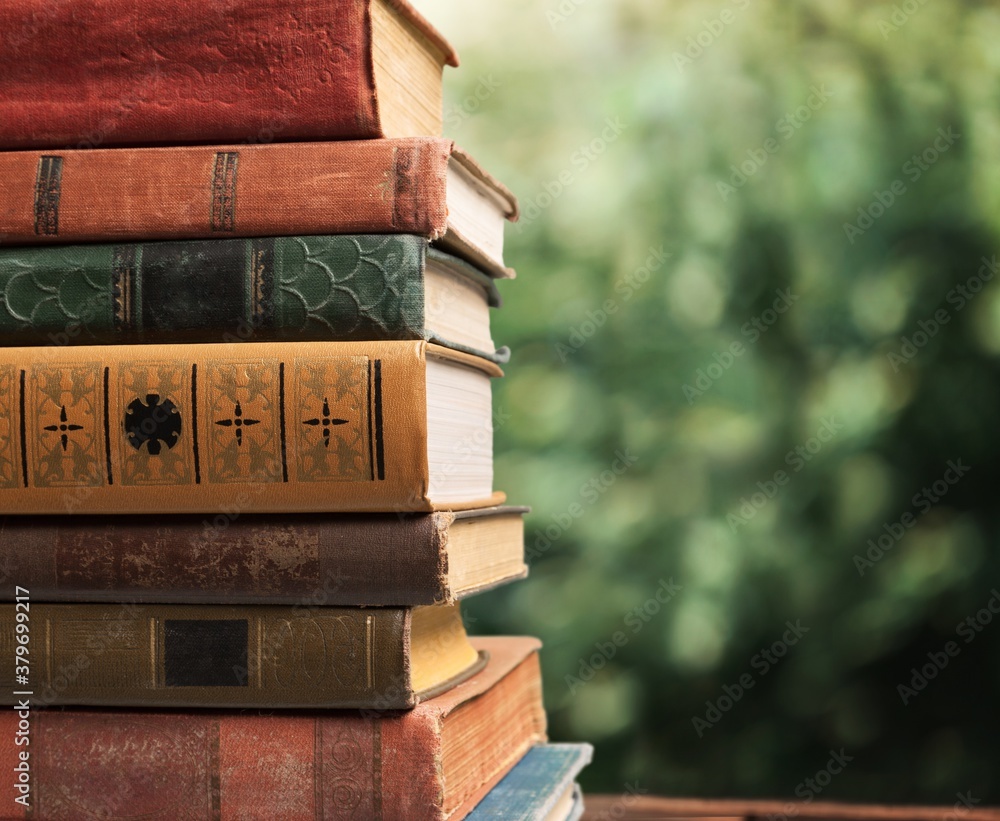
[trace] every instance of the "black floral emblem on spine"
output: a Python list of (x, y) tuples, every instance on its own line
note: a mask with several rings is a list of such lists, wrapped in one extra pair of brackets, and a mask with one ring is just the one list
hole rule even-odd
[(234, 409), (234, 415), (232, 419), (219, 420), (215, 422), (216, 425), (224, 427), (233, 427), (235, 430), (235, 436), (238, 446), (241, 447), (243, 443), (243, 428), (253, 426), (259, 424), (261, 420), (253, 419), (244, 417), (242, 407), (240, 402), (236, 402)]
[(69, 433), (75, 431), (84, 430), (83, 426), (76, 424), (69, 424), (66, 406), (62, 404), (60, 415), (60, 424), (56, 425), (49, 425), (44, 427), (45, 431), (56, 432), (60, 433), (61, 446), (64, 452), (68, 450), (69, 437)]
[(323, 415), (321, 418), (315, 418), (303, 421), (303, 424), (318, 427), (322, 426), (322, 433), (324, 440), (324, 447), (329, 447), (331, 434), (331, 427), (347, 424), (349, 420), (334, 418), (333, 419), (328, 399), (324, 398), (322, 411)]
[(124, 422), (128, 440), (134, 449), (140, 450), (145, 446), (150, 456), (160, 455), (164, 443), (170, 450), (178, 443), (182, 428), (182, 422), (179, 410), (173, 402), (168, 399), (162, 400), (158, 394), (148, 394), (144, 402), (137, 397), (128, 405)]

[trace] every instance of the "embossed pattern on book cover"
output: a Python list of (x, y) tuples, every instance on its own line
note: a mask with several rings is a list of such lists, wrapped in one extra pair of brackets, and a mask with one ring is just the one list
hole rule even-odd
[(124, 360), (111, 365), (95, 362), (0, 367), (0, 489), (21, 487), (60, 488), (217, 484), (256, 484), (302, 482), (369, 482), (386, 478), (383, 452), (381, 361), (364, 356), (224, 359), (192, 363), (187, 360)]

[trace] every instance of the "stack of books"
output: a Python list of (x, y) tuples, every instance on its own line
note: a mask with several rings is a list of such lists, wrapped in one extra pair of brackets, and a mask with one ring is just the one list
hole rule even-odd
[(40, 819), (565, 819), (582, 812), (575, 776), (591, 757), (588, 745), (547, 745), (536, 640), (466, 636), (459, 600), (524, 576), (522, 513), (493, 490), (491, 382), (507, 355), (490, 340), (489, 311), (498, 304), (496, 279), (512, 276), (503, 259), (503, 223), (518, 216), (514, 196), (441, 133), (443, 67), (458, 61), (443, 38), (403, 0), (65, 0), (8, 0), (0, 8), (0, 78), (0, 571), (0, 690), (11, 709), (0, 720), (0, 817)]

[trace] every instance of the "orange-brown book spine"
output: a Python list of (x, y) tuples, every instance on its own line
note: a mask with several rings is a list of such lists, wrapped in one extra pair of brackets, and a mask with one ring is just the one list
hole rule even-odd
[[(426, 370), (428, 354), (456, 359), (493, 377), (502, 373), (493, 363), (419, 342), (222, 343), (213, 345), (88, 346), (72, 348), (0, 348), (0, 513), (33, 514), (104, 513), (198, 513), (236, 517), (247, 512), (392, 512), (432, 510), (428, 471)], [(450, 507), (478, 507), (501, 502), (499, 494)]]
[(72, 242), (338, 234), (347, 233), (410, 233), (437, 240), (447, 230), (446, 175), (454, 144), (441, 138), (415, 138), (340, 142), (90, 150), (0, 152), (0, 232), (6, 244), (48, 244)]

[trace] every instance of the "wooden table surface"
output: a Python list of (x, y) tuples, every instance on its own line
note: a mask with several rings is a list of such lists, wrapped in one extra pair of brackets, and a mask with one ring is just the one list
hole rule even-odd
[(586, 811), (582, 821), (659, 821), (664, 818), (679, 821), (768, 821), (768, 815), (775, 821), (915, 821), (1000, 821), (1000, 808), (973, 808), (948, 806), (922, 807), (846, 804), (827, 802), (749, 801), (688, 799), (670, 799), (650, 796), (584, 795)]

